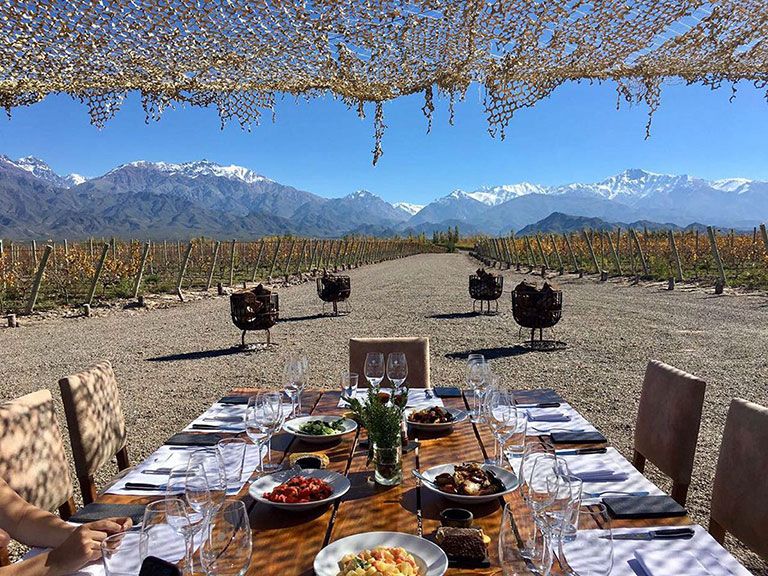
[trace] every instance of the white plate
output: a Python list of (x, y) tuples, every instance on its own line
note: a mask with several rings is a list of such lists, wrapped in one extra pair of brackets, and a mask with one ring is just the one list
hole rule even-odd
[[(515, 490), (519, 484), (518, 478), (514, 472), (506, 469), (491, 465), (483, 464), (482, 469), (493, 471), (496, 475), (506, 486), (507, 490), (490, 495), (474, 496), (447, 493), (440, 490), (431, 484), (422, 481), (422, 486), (443, 496), (448, 499), (465, 504), (477, 504), (491, 501), (511, 492)], [(421, 472), (424, 476), (431, 480), (442, 473), (453, 473), (455, 464), (447, 464), (433, 467)]]
[(318, 478), (328, 482), (334, 491), (327, 499), (303, 503), (285, 503), (273, 502), (267, 499), (263, 495), (296, 475), (296, 471), (292, 469), (277, 472), (260, 478), (253, 482), (249, 490), (251, 497), (260, 502), (282, 509), (294, 511), (303, 511), (326, 505), (344, 495), (350, 488), (350, 482), (347, 477), (332, 471), (319, 469), (312, 469), (302, 470), (300, 476)]
[(329, 435), (312, 435), (299, 432), (300, 427), (304, 424), (311, 421), (335, 422), (341, 418), (337, 416), (306, 416), (290, 420), (284, 423), (283, 430), (308, 443), (328, 443), (336, 440), (344, 435), (352, 432), (357, 429), (357, 424), (354, 420), (343, 418), (344, 431)]
[(413, 408), (405, 411), (406, 422), (415, 430), (421, 430), (429, 432), (439, 432), (447, 430), (451, 428), (455, 425), (467, 421), (468, 415), (465, 411), (453, 408), (446, 408), (446, 410), (454, 416), (454, 420), (446, 423), (436, 423), (432, 424), (412, 422), (409, 419), (411, 413), (422, 410), (424, 408)]
[(414, 535), (395, 532), (370, 532), (353, 535), (333, 542), (319, 552), (314, 561), (314, 569), (316, 576), (335, 576), (339, 571), (338, 561), (347, 554), (356, 554), (367, 549), (372, 549), (378, 546), (395, 547), (401, 547), (414, 556), (417, 563), (420, 567), (420, 576), (443, 576), (448, 568), (448, 560), (446, 555), (440, 547), (428, 540)]

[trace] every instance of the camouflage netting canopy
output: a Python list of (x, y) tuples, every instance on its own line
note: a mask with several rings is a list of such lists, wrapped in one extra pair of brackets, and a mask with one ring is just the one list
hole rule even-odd
[(139, 91), (148, 118), (156, 119), (173, 102), (216, 107), (223, 123), (234, 118), (244, 127), (257, 122), (263, 110), (273, 110), (276, 95), (287, 94), (311, 98), (330, 93), (362, 113), (365, 102), (375, 102), (376, 161), (384, 128), (382, 102), (407, 94), (424, 93), (423, 111), (431, 123), (434, 92), (449, 97), (452, 119), (454, 98), (462, 98), (472, 82), (484, 87), (484, 102), (491, 135), (502, 135), (516, 109), (531, 106), (568, 80), (616, 81), (620, 99), (646, 103), (652, 113), (659, 104), (661, 81), (671, 77), (715, 87), (748, 79), (763, 91), (768, 85), (768, 0), (410, 0), (5, 0), (0, 7), (0, 104), (7, 109), (32, 104), (52, 93), (66, 93), (88, 104), (92, 122), (101, 127), (117, 110), (128, 92)]

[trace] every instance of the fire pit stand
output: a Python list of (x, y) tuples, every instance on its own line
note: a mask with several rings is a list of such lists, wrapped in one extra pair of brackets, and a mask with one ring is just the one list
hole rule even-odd
[[(556, 339), (543, 339), (543, 330), (549, 328), (555, 336), (554, 326), (560, 321), (562, 314), (562, 291), (553, 289), (547, 284), (541, 289), (525, 283), (521, 283), (511, 292), (513, 317), (520, 327), (531, 330), (531, 338), (523, 344), (532, 350), (543, 351), (551, 351), (564, 349), (566, 344)], [(539, 333), (539, 339), (535, 338), (537, 329)]]
[[(317, 293), (323, 303), (322, 314), (334, 316), (345, 315), (349, 314), (351, 310), (348, 300), (351, 294), (351, 282), (350, 277), (346, 275), (325, 274), (316, 279)], [(332, 304), (332, 312), (326, 314), (326, 304)], [(338, 304), (342, 304), (341, 309)]]
[[(230, 295), (231, 317), (236, 327), (242, 331), (240, 349), (244, 351), (252, 351), (258, 349), (263, 349), (272, 345), (270, 329), (275, 325), (279, 318), (279, 299), (277, 293), (267, 290), (260, 285), (251, 291), (244, 291), (236, 292)], [(266, 343), (245, 344), (246, 331), (266, 331)]]
[[(469, 276), (469, 293), (473, 301), (473, 312), (477, 313), (477, 306), (479, 302), (479, 314), (494, 315), (498, 314), (498, 300), (501, 296), (503, 292), (503, 276), (491, 274), (479, 269), (478, 273)], [(491, 301), (495, 306), (495, 310), (491, 312)]]

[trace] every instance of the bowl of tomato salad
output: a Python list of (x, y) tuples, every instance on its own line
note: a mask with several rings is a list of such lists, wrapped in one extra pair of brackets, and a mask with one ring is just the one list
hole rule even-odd
[(350, 489), (350, 483), (346, 476), (329, 470), (315, 469), (302, 470), (300, 473), (293, 469), (276, 472), (258, 479), (252, 483), (249, 490), (250, 494), (256, 501), (278, 508), (293, 511), (302, 511), (326, 505), (343, 496)]

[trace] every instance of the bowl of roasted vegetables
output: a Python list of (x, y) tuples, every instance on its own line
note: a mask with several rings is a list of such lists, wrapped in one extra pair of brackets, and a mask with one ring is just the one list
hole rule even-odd
[(307, 416), (292, 419), (284, 423), (283, 429), (304, 441), (310, 443), (326, 443), (335, 441), (345, 435), (355, 431), (357, 428), (357, 423), (352, 419), (334, 416)]
[(421, 430), (430, 432), (439, 432), (447, 430), (451, 428), (456, 424), (460, 423), (466, 420), (468, 416), (465, 411), (453, 408), (447, 408), (439, 406), (433, 406), (420, 409), (411, 409), (406, 411), (405, 415), (407, 423), (415, 430)]
[(474, 463), (440, 465), (427, 469), (421, 473), (430, 482), (422, 482), (422, 486), (451, 500), (467, 504), (476, 504), (490, 501), (513, 491), (519, 484), (518, 477), (511, 471), (494, 465)]

